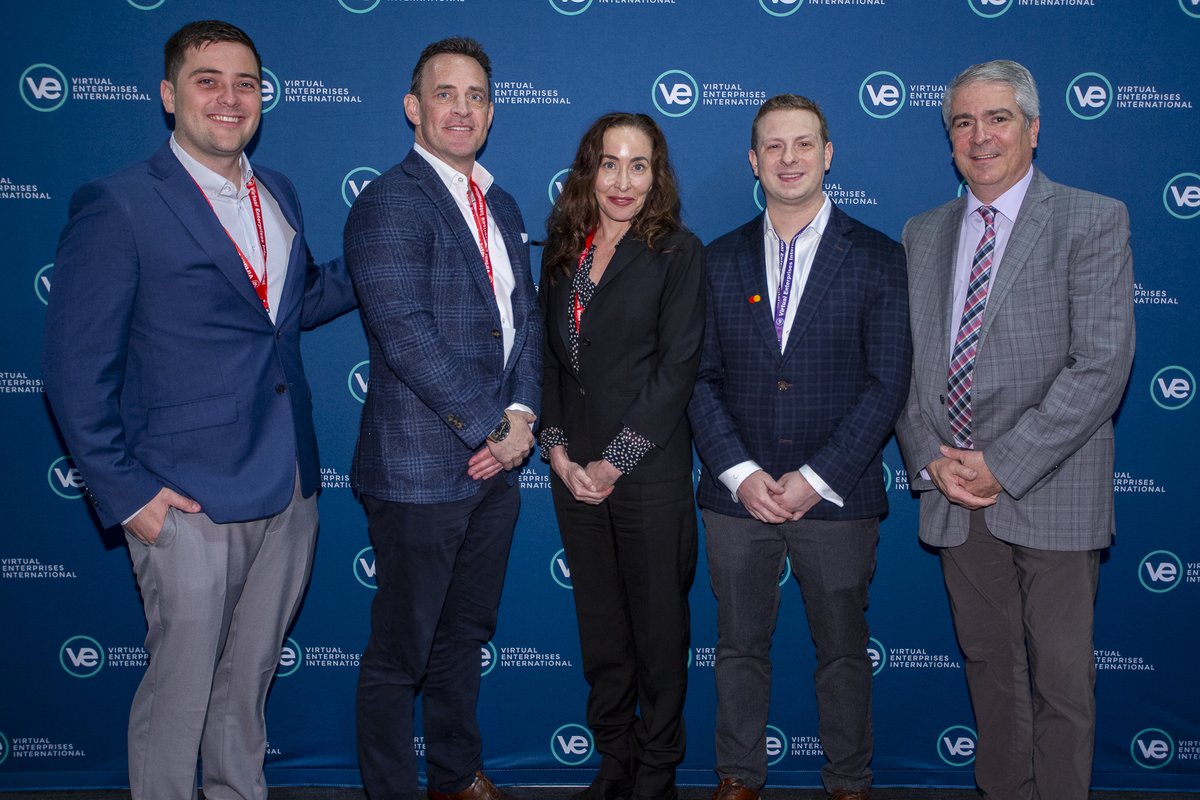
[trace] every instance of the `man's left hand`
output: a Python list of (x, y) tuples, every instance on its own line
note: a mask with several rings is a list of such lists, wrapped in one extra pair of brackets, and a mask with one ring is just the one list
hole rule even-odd
[(791, 519), (795, 521), (800, 519), (814, 506), (822, 499), (803, 475), (798, 471), (791, 471), (783, 474), (778, 480), (779, 485), (783, 488), (784, 492), (776, 497), (777, 502), (792, 513)]
[(614, 485), (623, 474), (606, 459), (590, 462), (585, 468), (585, 472), (592, 482), (596, 491), (603, 491)]

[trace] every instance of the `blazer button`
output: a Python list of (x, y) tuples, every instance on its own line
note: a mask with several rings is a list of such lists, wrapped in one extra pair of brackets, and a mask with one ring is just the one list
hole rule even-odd
[(498, 329), (494, 329), (490, 332), (493, 337), (498, 339), (501, 338), (501, 333)]
[(777, 385), (779, 391), (785, 391), (791, 388), (792, 384), (786, 380), (780, 379)]
[(938, 398), (939, 400), (939, 404), (944, 405), (945, 405), (946, 401), (945, 395), (943, 394), (939, 394)]
[(287, 385), (284, 383), (277, 383), (274, 388), (277, 394), (284, 394), (287, 390)]
[(586, 395), (586, 393), (585, 389), (581, 386), (580, 385), (579, 390), (580, 395)]

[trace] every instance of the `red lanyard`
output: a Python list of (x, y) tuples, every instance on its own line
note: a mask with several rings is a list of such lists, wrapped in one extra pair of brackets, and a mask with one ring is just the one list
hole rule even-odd
[[(573, 298), (573, 314), (576, 334), (580, 334), (581, 324), (581, 318), (584, 309), (580, 301), (578, 292), (576, 291)], [(577, 272), (582, 269), (589, 251), (592, 247), (596, 231), (594, 227), (588, 234), (577, 265)]]
[[(248, 259), (227, 229), (225, 230), (239, 256), (251, 284), (263, 305), (264, 309), (269, 312), (267, 263), (267, 249), (262, 211), (256, 184), (253, 178), (247, 182), (246, 187), (251, 204), (258, 238), (263, 257), (263, 268), (261, 280), (257, 275)], [(197, 187), (210, 206), (216, 214), (211, 202), (197, 182)]]
[(494, 290), (494, 281), (492, 264), (488, 244), (488, 229), (486, 201), (482, 192), (472, 177), (469, 181), (469, 194), (470, 208), (477, 231), (482, 257), (486, 267), (489, 280)]

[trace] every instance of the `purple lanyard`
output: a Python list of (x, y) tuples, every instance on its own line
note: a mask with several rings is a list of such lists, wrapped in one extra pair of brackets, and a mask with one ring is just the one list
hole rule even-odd
[(789, 245), (785, 245), (782, 239), (779, 240), (779, 262), (781, 274), (780, 284), (778, 288), (774, 314), (774, 323), (778, 340), (782, 344), (787, 312), (790, 302), (790, 296), (793, 282), (796, 252), (798, 239), (807, 230), (808, 226), (804, 226), (792, 239)]

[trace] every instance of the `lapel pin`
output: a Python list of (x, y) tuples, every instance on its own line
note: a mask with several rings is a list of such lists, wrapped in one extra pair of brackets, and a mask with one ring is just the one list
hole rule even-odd
[(749, 296), (748, 302), (752, 304), (759, 303), (761, 300), (761, 294), (754, 294)]

